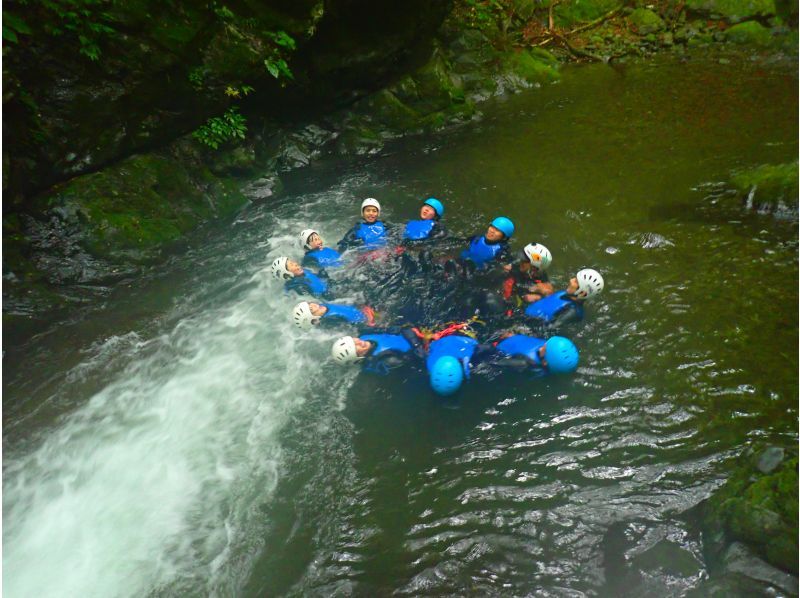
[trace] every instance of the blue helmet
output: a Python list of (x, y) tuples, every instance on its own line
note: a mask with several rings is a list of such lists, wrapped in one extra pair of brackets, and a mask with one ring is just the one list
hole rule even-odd
[(439, 395), (446, 396), (454, 394), (460, 387), (464, 378), (464, 374), (461, 363), (454, 356), (443, 356), (436, 361), (430, 371), (430, 383), (433, 390)]
[(577, 369), (579, 358), (579, 353), (576, 347), (572, 341), (564, 337), (558, 336), (553, 336), (545, 342), (545, 359), (547, 363), (547, 369), (553, 373), (571, 373)]
[(510, 238), (513, 234), (515, 229), (513, 222), (509, 218), (501, 216), (494, 219), (491, 223), (491, 225), (499, 230), (504, 234), (506, 238)]
[(426, 199), (423, 203), (433, 208), (439, 218), (443, 217), (444, 213), (444, 207), (441, 201), (435, 198), (431, 197)]

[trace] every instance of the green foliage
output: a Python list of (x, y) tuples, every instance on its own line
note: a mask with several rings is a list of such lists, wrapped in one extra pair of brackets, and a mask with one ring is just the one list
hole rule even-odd
[(238, 107), (234, 106), (227, 110), (222, 116), (210, 118), (205, 124), (192, 133), (193, 137), (205, 145), (213, 149), (217, 149), (226, 142), (238, 139), (244, 139), (247, 129), (245, 117), (238, 112)]
[(205, 78), (205, 70), (202, 66), (198, 66), (191, 69), (188, 74), (188, 79), (193, 87), (197, 90), (200, 90), (203, 86)]
[(35, 25), (31, 26), (20, 15), (12, 12), (12, 6), (19, 12), (24, 11), (18, 6), (29, 6), (28, 1), (21, 1), (14, 4), (8, 3), (9, 9), (3, 11), (3, 38), (6, 42), (19, 43), (19, 35), (33, 35), (34, 27), (51, 36), (67, 35), (74, 38), (79, 43), (79, 53), (94, 61), (98, 60), (101, 54), (99, 43), (103, 38), (116, 33), (112, 25), (115, 19), (105, 10), (116, 0), (39, 0), (35, 6), (41, 12), (36, 12), (32, 9), (24, 9), (36, 18)]
[(467, 22), (471, 26), (481, 29), (492, 28), (496, 26), (498, 19), (504, 11), (503, 5), (497, 0), (464, 0), (464, 10)]
[(264, 60), (264, 64), (267, 70), (274, 78), (279, 79), (283, 77), (287, 79), (293, 79), (294, 75), (288, 65), (285, 56), (285, 51), (292, 51), (296, 49), (296, 42), (289, 34), (284, 31), (278, 31), (276, 32), (267, 32), (267, 35), (276, 45)]

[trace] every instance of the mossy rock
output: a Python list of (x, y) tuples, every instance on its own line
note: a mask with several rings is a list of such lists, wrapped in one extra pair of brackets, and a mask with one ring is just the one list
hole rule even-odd
[[(401, 134), (421, 129), (421, 115), (404, 102), (392, 91), (385, 89), (364, 99), (356, 105), (355, 111), (395, 133)], [(406, 78), (392, 89), (402, 89), (403, 96), (408, 97), (418, 94), (415, 81), (410, 78)]]
[(757, 16), (771, 16), (776, 14), (776, 9), (774, 0), (688, 0), (686, 6), (690, 11), (706, 15), (717, 15), (725, 18), (731, 21), (738, 21)]
[(100, 172), (75, 178), (36, 199), (35, 206), (40, 212), (54, 215), (70, 227), (81, 229), (83, 233), (81, 245), (94, 256), (108, 259), (127, 261), (150, 260), (161, 247), (176, 241), (208, 219), (230, 215), (247, 201), (238, 191), (206, 172), (190, 173), (185, 167), (166, 156), (147, 154), (130, 158)]
[(764, 211), (774, 211), (782, 205), (797, 212), (798, 206), (798, 162), (778, 165), (763, 165), (736, 173), (732, 177), (732, 183), (740, 198), (749, 202), (754, 208)]
[(760, 47), (769, 47), (773, 45), (773, 39), (769, 29), (754, 21), (750, 21), (734, 25), (725, 31), (725, 40), (729, 42), (741, 45), (748, 45)]
[(597, 19), (612, 10), (623, 4), (617, 0), (572, 0), (570, 1), (561, 3), (556, 6), (553, 11), (555, 24), (561, 27), (570, 28), (576, 25)]
[(665, 25), (663, 19), (657, 14), (651, 10), (644, 8), (637, 8), (628, 17), (629, 22), (640, 35), (646, 35), (658, 32), (664, 29)]
[(505, 58), (504, 65), (507, 71), (518, 76), (530, 84), (540, 84), (554, 81), (560, 78), (557, 59), (545, 50), (541, 49), (537, 49), (533, 51), (526, 51), (526, 50), (510, 52)]
[(771, 469), (758, 468), (766, 452), (775, 449), (770, 449), (750, 450), (743, 456), (741, 467), (708, 502), (705, 507), (704, 535), (712, 552), (720, 554), (724, 547), (723, 538), (740, 541), (746, 544), (771, 565), (796, 574), (798, 570), (798, 461), (796, 449), (784, 449), (786, 456), (777, 466), (773, 464)]

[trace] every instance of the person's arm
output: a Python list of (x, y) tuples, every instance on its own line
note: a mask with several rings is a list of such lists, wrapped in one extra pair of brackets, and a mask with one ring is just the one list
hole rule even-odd
[(397, 369), (407, 364), (413, 356), (409, 353), (404, 353), (389, 350), (383, 352), (379, 355), (365, 359), (363, 368), (365, 372), (381, 375), (386, 375), (393, 370)]
[(445, 227), (442, 223), (437, 221), (427, 239), (434, 240), (443, 240), (447, 238), (447, 231)]
[(358, 224), (357, 224), (347, 232), (345, 236), (337, 243), (337, 248), (341, 253), (350, 248), (356, 247), (364, 243), (356, 235), (356, 231)]

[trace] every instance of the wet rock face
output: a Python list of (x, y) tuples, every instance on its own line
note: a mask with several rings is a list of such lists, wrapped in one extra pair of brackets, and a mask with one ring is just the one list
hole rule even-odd
[[(43, 25), (60, 22), (37, 3), (13, 6), (17, 15), (27, 23), (32, 33), (20, 36), (20, 42), (6, 47), (4, 106), (5, 123), (4, 189), (11, 204), (21, 205), (33, 193), (78, 174), (94, 171), (133, 153), (160, 146), (197, 128), (211, 116), (220, 113), (232, 100), (225, 90), (246, 84), (255, 88), (247, 109), (275, 116), (346, 103), (364, 91), (374, 90), (404, 70), (417, 53), (429, 51), (431, 38), (449, 9), (449, 3), (336, 0), (287, 2), (283, 0), (226, 3), (226, 11), (207, 3), (169, 3), (146, 0), (101, 5), (110, 15), (102, 22), (113, 30), (97, 37), (98, 58), (93, 61), (83, 54), (77, 36), (47, 34)], [(274, 78), (263, 61), (279, 51), (286, 57), (293, 77)], [(288, 51), (275, 43), (274, 33), (283, 31), (294, 39), (297, 48)], [(93, 25), (101, 21), (100, 15), (88, 17)]]
[(715, 570), (723, 577), (731, 575), (749, 575), (757, 581), (783, 589), (789, 584), (797, 593), (798, 553), (798, 502), (798, 457), (794, 448), (762, 447), (750, 449), (743, 455), (741, 466), (731, 478), (706, 504), (703, 526), (703, 542), (710, 570)]

